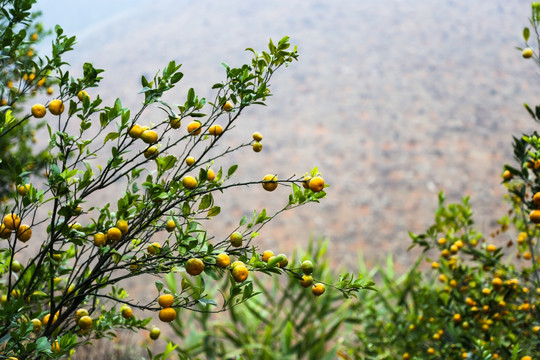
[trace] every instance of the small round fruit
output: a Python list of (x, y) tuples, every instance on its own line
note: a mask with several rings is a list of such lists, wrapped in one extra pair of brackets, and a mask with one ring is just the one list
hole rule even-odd
[(503, 176), (503, 180), (507, 181), (512, 179), (513, 178), (513, 174), (508, 170), (505, 170), (503, 173), (502, 178)]
[(107, 239), (111, 241), (112, 242), (116, 242), (120, 240), (122, 236), (122, 234), (121, 230), (116, 227), (111, 227), (107, 232)]
[(171, 127), (171, 128), (176, 129), (180, 128), (181, 124), (181, 119), (179, 118), (172, 118), (169, 123)]
[(216, 176), (214, 171), (212, 169), (208, 169), (207, 172), (207, 180), (210, 182), (214, 181)]
[(534, 194), (533, 199), (534, 204), (538, 207), (540, 207), (540, 192), (538, 192)]
[(221, 268), (226, 268), (230, 263), (230, 257), (225, 253), (221, 253), (217, 255), (216, 260), (216, 265)]
[(234, 266), (231, 271), (233, 279), (237, 282), (242, 282), (246, 280), (248, 276), (249, 273), (247, 267), (244, 265), (239, 264), (239, 265)]
[(176, 228), (176, 224), (173, 219), (169, 219), (165, 225), (165, 228), (167, 232), (171, 232), (175, 230)]
[(185, 161), (188, 166), (192, 166), (195, 162), (195, 158), (191, 156), (187, 157)]
[(149, 147), (144, 151), (144, 155), (146, 159), (150, 159), (155, 157), (158, 155), (159, 151), (157, 147), (153, 145)]
[(3, 220), (3, 223), (6, 228), (10, 230), (14, 230), (19, 227), (21, 219), (20, 218), (18, 215), (12, 213), (5, 216)]
[(150, 329), (149, 337), (153, 340), (157, 340), (160, 336), (161, 332), (159, 328), (155, 327), (152, 327), (151, 331)]
[(92, 318), (91, 318), (88, 316), (82, 316), (78, 321), (77, 323), (79, 327), (83, 330), (85, 330), (89, 329), (92, 325)]
[(161, 248), (161, 247), (160, 243), (156, 242), (154, 242), (148, 246), (147, 251), (150, 255), (154, 255), (160, 252)]
[(533, 56), (533, 52), (531, 48), (526, 48), (524, 49), (523, 49), (522, 53), (522, 57), (526, 59), (531, 58)]
[(94, 235), (94, 245), (99, 246), (105, 246), (107, 241), (107, 235), (101, 232), (99, 232)]
[(22, 184), (17, 187), (17, 192), (20, 196), (24, 197), (29, 192), (31, 187), (30, 184)]
[(232, 103), (228, 101), (223, 105), (223, 110), (227, 112), (230, 112), (233, 108), (234, 107)]
[(192, 135), (199, 135), (201, 132), (201, 123), (196, 121), (193, 121), (188, 124), (187, 129), (188, 133), (189, 133)]
[(141, 135), (141, 138), (145, 143), (150, 144), (154, 144), (158, 139), (158, 135), (156, 131), (152, 130), (144, 130)]
[(313, 270), (313, 264), (311, 261), (307, 260), (305, 260), (304, 262), (303, 260), (301, 267), (304, 274), (308, 275), (312, 274)]
[(4, 239), (8, 239), (11, 235), (12, 231), (9, 229), (2, 223), (0, 226), (0, 238)]
[(128, 135), (132, 138), (136, 139), (140, 138), (144, 130), (143, 129), (139, 124), (134, 124), (130, 129), (128, 133)]
[(58, 99), (55, 99), (50, 102), (48, 108), (49, 106), (49, 111), (54, 115), (60, 115), (64, 110), (64, 105), (62, 101)]
[(30, 321), (33, 323), (33, 327), (32, 331), (35, 333), (36, 333), (40, 332), (42, 327), (42, 323), (39, 319), (35, 318)]
[(285, 268), (288, 264), (289, 262), (287, 256), (284, 254), (279, 254), (278, 256), (282, 257), (282, 259), (278, 264), (279, 267), (281, 268)]
[(79, 91), (77, 95), (78, 99), (82, 102), (86, 96), (90, 101), (90, 99), (89, 94), (84, 90), (80, 90), (82, 91)]
[(275, 256), (274, 252), (270, 250), (266, 250), (262, 253), (262, 257), (261, 260), (265, 262), (269, 262), (267, 261), (273, 256)]
[(48, 87), (46, 90), (46, 92), (48, 95), (52, 95), (54, 91), (52, 87)]
[(122, 235), (124, 235), (128, 232), (129, 226), (127, 221), (123, 219), (119, 219), (121, 220), (118, 220), (115, 227), (121, 230)]
[(315, 192), (319, 192), (323, 190), (325, 184), (323, 178), (319, 176), (316, 176), (309, 181), (309, 187), (311, 191)]
[(22, 270), (22, 266), (20, 262), (16, 260), (13, 260), (11, 265), (11, 269), (13, 272), (18, 273)]
[(36, 104), (32, 106), (31, 111), (32, 115), (36, 118), (43, 118), (46, 114), (46, 109), (44, 105), (40, 104)]
[(536, 224), (540, 224), (540, 210), (534, 210), (529, 214), (530, 221)]
[(310, 177), (312, 176), (305, 176), (302, 182), (303, 187), (306, 189), (310, 189), (309, 187), (309, 183), (312, 178)]
[(197, 181), (194, 177), (190, 176), (186, 176), (182, 179), (182, 183), (184, 187), (190, 190), (191, 190), (195, 189), (198, 185)]
[(24, 225), (20, 225), (17, 231), (17, 237), (20, 241), (24, 243), (31, 239), (32, 234), (32, 230), (28, 225), (22, 224)]
[(265, 190), (270, 191), (270, 192), (275, 190), (277, 188), (278, 184), (277, 180), (278, 180), (276, 175), (270, 174), (266, 174), (268, 175), (264, 176), (262, 186)]
[(191, 258), (186, 262), (185, 267), (187, 273), (193, 276), (195, 276), (199, 275), (203, 272), (204, 268), (204, 264), (203, 261), (197, 258)]
[(52, 352), (59, 353), (61, 350), (59, 342), (56, 339), (51, 346), (51, 348)]
[(78, 322), (81, 318), (85, 316), (89, 316), (89, 313), (87, 309), (81, 308), (77, 310), (75, 316), (75, 321)]
[(232, 233), (230, 237), (230, 242), (233, 247), (240, 247), (242, 246), (243, 238), (242, 233), (236, 231)]
[(168, 307), (170, 308), (165, 308), (160, 310), (159, 313), (159, 319), (164, 322), (171, 322), (175, 320), (177, 315), (176, 311), (172, 308)]
[(165, 294), (158, 297), (158, 303), (161, 307), (166, 308), (170, 307), (173, 305), (174, 301), (174, 296), (170, 294)]
[(313, 285), (312, 289), (312, 293), (317, 296), (318, 296), (322, 295), (325, 291), (325, 285), (321, 283), (316, 283), (318, 284)]
[(209, 134), (214, 136), (218, 136), (222, 134), (223, 133), (223, 129), (221, 125), (218, 124), (210, 126), (209, 130)]
[(302, 279), (300, 282), (301, 286), (305, 287), (306, 288), (312, 285), (314, 280), (312, 276), (310, 275), (303, 275)]
[(231, 265), (231, 269), (232, 269), (237, 266), (245, 266), (245, 263), (241, 261), (237, 260), (238, 261), (234, 261)]
[(126, 319), (128, 319), (132, 317), (133, 316), (133, 312), (131, 308), (128, 306), (123, 306), (121, 309), (121, 315)]
[(253, 151), (258, 153), (259, 152), (262, 150), (263, 146), (260, 142), (254, 142), (252, 146)]
[(252, 134), (252, 138), (257, 142), (263, 141), (262, 140), (263, 138), (261, 133), (260, 132), (256, 132)]

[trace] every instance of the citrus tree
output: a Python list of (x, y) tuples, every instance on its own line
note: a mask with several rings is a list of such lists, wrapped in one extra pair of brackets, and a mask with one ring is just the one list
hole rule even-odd
[[(324, 198), (326, 184), (316, 168), (300, 176), (292, 175), (282, 178), (273, 171), (250, 181), (234, 182), (233, 177), (238, 165), (221, 168), (220, 163), (228, 154), (250, 148), (259, 153), (263, 136), (258, 132), (233, 147), (223, 146), (221, 140), (232, 132), (247, 106), (264, 105), (270, 94), (270, 80), (275, 72), (298, 58), (297, 50), (286, 37), (261, 52), (248, 48), (253, 57), (250, 63), (235, 67), (224, 64), (225, 79), (210, 86), (214, 92), (210, 100), (201, 97), (191, 88), (180, 105), (169, 104), (162, 97), (182, 80), (181, 65), (172, 61), (151, 79), (141, 78), (142, 105), (134, 111), (123, 106), (120, 99), (109, 105), (103, 104), (98, 87), (103, 71), (85, 62), (81, 78), (73, 78), (61, 56), (73, 47), (76, 38), (66, 36), (60, 26), (56, 26), (51, 56), (31, 57), (19, 65), (19, 51), (3, 53), (4, 61), (21, 67), (11, 71), (22, 86), (12, 90), (19, 102), (20, 112), (14, 111), (15, 96), (1, 108), (2, 140), (20, 127), (37, 119), (45, 120), (49, 146), (45, 181), (30, 175), (25, 161), (14, 156), (6, 170), (13, 182), (12, 199), (3, 205), (0, 229), (0, 284), (2, 310), (0, 314), (0, 356), (19, 359), (63, 357), (91, 339), (114, 336), (117, 329), (147, 329), (151, 319), (135, 315), (157, 313), (162, 322), (173, 322), (181, 310), (198, 309), (199, 304), (214, 306), (217, 312), (237, 305), (258, 294), (252, 280), (254, 271), (273, 276), (284, 274), (311, 288), (314, 295), (322, 295), (329, 284), (348, 297), (363, 288), (371, 288), (371, 283), (348, 276), (336, 285), (319, 282), (311, 276), (312, 265), (289, 264), (286, 254), (260, 253), (255, 240), (263, 226), (281, 212)], [(221, 209), (214, 197), (214, 193), (248, 185), (260, 185), (259, 191), (274, 191), (279, 185), (292, 189), (282, 209), (270, 214), (264, 209), (243, 217), (224, 239), (205, 231), (205, 224), (220, 214)], [(31, 1), (3, 1), (2, 13), (8, 26), (1, 37), (4, 44), (18, 26), (32, 26)], [(144, 276), (157, 276), (155, 294), (152, 300), (144, 303), (130, 297), (122, 286), (124, 280)], [(24, 97), (40, 84), (57, 83), (59, 93), (45, 102), (22, 108)], [(196, 283), (169, 290), (159, 278), (162, 274), (188, 273)], [(209, 297), (204, 284), (228, 278), (228, 288), (218, 297)], [(161, 110), (161, 120), (151, 123), (145, 116), (150, 109)], [(96, 203), (97, 196), (106, 193), (111, 202)], [(149, 336), (159, 338), (159, 329), (152, 328)], [(35, 74), (25, 85), (24, 74)], [(1, 78), (3, 89), (9, 88), (5, 78)], [(27, 41), (21, 29), (20, 41)]]

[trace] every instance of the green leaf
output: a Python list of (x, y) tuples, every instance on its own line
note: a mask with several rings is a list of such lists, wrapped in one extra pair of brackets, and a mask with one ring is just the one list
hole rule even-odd
[(530, 31), (528, 27), (525, 27), (523, 30), (523, 37), (526, 43), (528, 40), (530, 35)]
[(227, 177), (231, 177), (237, 169), (238, 167), (238, 165), (234, 164), (236, 165), (234, 165), (229, 168), (227, 173)]
[(242, 226), (246, 224), (247, 220), (247, 216), (244, 215), (241, 219), (239, 225), (240, 226)]
[(118, 138), (120, 134), (116, 132), (111, 132), (107, 134), (104, 140), (104, 144), (105, 143), (110, 140), (114, 140)]
[(155, 283), (155, 285), (159, 293), (162, 289), (163, 289), (164, 285), (162, 281), (158, 280), (156, 280)]
[(212, 217), (217, 216), (220, 212), (221, 210), (219, 206), (215, 206), (210, 209), (208, 213), (208, 217)]

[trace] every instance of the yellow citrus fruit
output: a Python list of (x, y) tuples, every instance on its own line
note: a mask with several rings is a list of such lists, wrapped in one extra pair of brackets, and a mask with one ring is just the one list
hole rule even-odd
[(38, 39), (38, 35), (37, 33), (33, 33), (31, 36), (31, 40), (34, 41), (36, 41)]
[(152, 130), (144, 130), (141, 135), (141, 138), (144, 142), (148, 144), (152, 144), (156, 142), (158, 139), (158, 135), (156, 131)]
[(195, 276), (199, 275), (203, 272), (204, 268), (204, 264), (203, 261), (197, 258), (191, 258), (186, 262), (185, 267), (187, 273), (193, 276)]
[(223, 110), (228, 112), (232, 110), (234, 106), (233, 105), (231, 102), (227, 101), (223, 106)]
[(523, 254), (523, 258), (526, 260), (531, 260), (532, 258), (532, 254), (528, 251), (524, 253)]
[(269, 262), (267, 261), (273, 256), (275, 256), (274, 252), (270, 250), (266, 250), (262, 253), (262, 257), (261, 260), (265, 262)]
[(311, 176), (305, 176), (302, 182), (302, 184), (305, 189), (309, 189), (309, 181), (312, 179)]
[(190, 176), (186, 176), (182, 179), (182, 183), (184, 187), (190, 190), (191, 190), (195, 189), (198, 185), (197, 181), (194, 177)]
[(127, 221), (123, 219), (119, 219), (121, 220), (118, 220), (115, 227), (119, 229), (121, 231), (122, 235), (124, 235), (128, 232), (129, 226)]
[(17, 187), (17, 192), (19, 195), (24, 197), (29, 192), (31, 187), (30, 184), (22, 184)]
[(236, 266), (245, 266), (245, 262), (244, 264), (242, 261), (236, 260), (238, 261), (234, 261), (231, 265), (231, 269), (235, 267)]
[(504, 180), (507, 181), (511, 179), (512, 179), (513, 175), (509, 170), (505, 170), (502, 175)]
[(60, 345), (58, 341), (56, 339), (51, 346), (51, 348), (52, 352), (56, 352), (57, 353), (61, 351)]
[(430, 347), (429, 349), (428, 347), (427, 353), (430, 355), (434, 355), (436, 351), (435, 350), (434, 348)]
[(196, 121), (193, 121), (189, 123), (187, 127), (187, 131), (192, 135), (199, 135), (201, 131), (201, 123)]
[(40, 332), (42, 327), (42, 322), (38, 319), (35, 318), (31, 320), (33, 324), (33, 332), (36, 333)]
[(171, 232), (175, 230), (176, 229), (176, 225), (173, 219), (169, 219), (165, 225), (165, 228), (167, 232)]
[(325, 291), (325, 285), (321, 283), (316, 283), (312, 288), (312, 293), (317, 296), (318, 296), (322, 295)]
[(147, 251), (149, 254), (154, 255), (160, 252), (161, 248), (161, 247), (160, 243), (156, 242), (154, 242), (148, 246)]
[(230, 242), (233, 247), (238, 247), (242, 246), (243, 237), (241, 233), (237, 231), (236, 231), (232, 233), (230, 237)]
[(275, 190), (277, 188), (278, 184), (277, 180), (278, 180), (276, 175), (268, 174), (264, 176), (262, 181), (263, 181), (262, 185), (265, 190), (270, 191), (270, 192)]
[(116, 227), (111, 227), (107, 232), (107, 239), (111, 241), (111, 242), (115, 242), (120, 240), (122, 236), (122, 234), (121, 230)]
[(405, 353), (402, 355), (402, 359), (405, 360), (410, 360), (410, 356), (409, 353)]
[(253, 151), (258, 153), (258, 152), (262, 151), (263, 145), (259, 142), (254, 142), (252, 146)]
[(223, 133), (223, 129), (221, 125), (218, 124), (210, 126), (209, 130), (209, 134), (214, 136), (218, 136), (222, 134)]
[(217, 255), (216, 260), (216, 264), (218, 267), (225, 268), (230, 264), (230, 257), (225, 253), (221, 253)]
[(165, 308), (160, 310), (158, 316), (159, 314), (159, 319), (164, 322), (171, 322), (175, 320), (177, 315), (175, 310), (174, 309), (169, 307), (170, 308)]
[(54, 115), (60, 115), (64, 110), (64, 105), (62, 101), (58, 99), (55, 99), (50, 102), (48, 108), (49, 106), (49, 111)]
[[(50, 314), (46, 314), (43, 319), (42, 323), (44, 324), (42, 325), (48, 325), (48, 324), (50, 320)], [(52, 320), (52, 323), (55, 323), (57, 321), (58, 315), (58, 311), (54, 316)]]
[(261, 133), (260, 132), (256, 132), (252, 134), (252, 138), (257, 142), (263, 141), (262, 140), (263, 138)]
[(153, 145), (149, 147), (144, 151), (144, 157), (148, 159), (153, 158), (157, 156), (159, 152), (158, 148), (155, 146)]
[(288, 264), (288, 259), (285, 254), (281, 254), (277, 255), (280, 256), (284, 259), (282, 260), (278, 263), (278, 265), (280, 268), (285, 268)]
[(90, 101), (90, 98), (88, 94), (85, 90), (80, 90), (82, 91), (79, 91), (77, 95), (78, 99), (82, 102), (86, 96)]
[(195, 158), (191, 156), (187, 157), (185, 161), (188, 166), (192, 166), (195, 162)]
[(532, 360), (532, 357), (530, 356), (524, 356), (520, 359), (523, 360)]
[(453, 320), (456, 324), (457, 323), (462, 321), (462, 318), (460, 314), (458, 313), (456, 314), (454, 314), (453, 316)]
[(174, 302), (174, 296), (170, 294), (165, 294), (158, 297), (158, 303), (161, 307), (166, 308), (171, 307)]
[(304, 274), (308, 275), (312, 274), (313, 270), (313, 264), (311, 261), (307, 260), (305, 260), (304, 262), (303, 260), (301, 267)]
[(311, 191), (315, 192), (319, 192), (323, 190), (325, 184), (323, 178), (319, 176), (316, 176), (309, 181), (309, 187)]
[(522, 54), (523, 58), (525, 58), (527, 59), (532, 57), (533, 56), (533, 52), (531, 48), (525, 48), (524, 50), (523, 48)]
[(179, 118), (172, 118), (169, 123), (171, 127), (171, 128), (176, 129), (180, 128), (181, 124), (181, 119)]
[(19, 227), (21, 219), (20, 218), (18, 215), (12, 213), (5, 216), (3, 220), (3, 223), (7, 229), (12, 230), (14, 230)]
[(150, 329), (149, 337), (153, 340), (157, 340), (159, 337), (161, 333), (160, 329), (156, 327), (152, 327), (151, 331)]
[(99, 246), (105, 246), (107, 241), (107, 235), (101, 232), (99, 232), (94, 235), (94, 245)]
[(46, 109), (44, 105), (40, 104), (36, 104), (32, 106), (31, 111), (32, 115), (36, 118), (43, 118), (46, 114)]
[(11, 267), (12, 271), (16, 273), (18, 273), (22, 270), (22, 266), (20, 262), (14, 259), (12, 262)]
[(536, 206), (540, 207), (540, 192), (536, 192), (538, 193), (535, 193), (533, 197), (533, 201)]
[(536, 223), (534, 224), (539, 224), (540, 222), (540, 210), (534, 210), (530, 213), (529, 217), (531, 222)]
[(28, 225), (22, 224), (24, 225), (20, 225), (17, 231), (17, 237), (20, 241), (25, 242), (26, 242), (31, 238), (32, 234), (32, 230)]
[(495, 252), (497, 248), (495, 245), (491, 244), (489, 244), (488, 246), (487, 244), (486, 250), (489, 252)]
[(85, 330), (89, 329), (92, 325), (92, 318), (91, 318), (88, 316), (84, 316), (80, 318), (77, 323), (79, 327), (83, 330)]
[(248, 271), (247, 267), (244, 265), (241, 264), (234, 266), (231, 271), (233, 278), (236, 282), (241, 282), (245, 281), (248, 277), (249, 272)]
[(86, 309), (83, 308), (76, 310), (75, 319), (76, 323), (77, 322), (84, 316), (89, 316), (89, 312)]
[(312, 276), (310, 275), (304, 275), (303, 274), (302, 279), (300, 282), (301, 285), (306, 288), (312, 285), (314, 280)]
[(128, 133), (129, 136), (135, 139), (136, 139), (140, 138), (144, 130), (143, 129), (139, 124), (134, 124), (130, 129)]
[(128, 319), (132, 317), (133, 316), (133, 312), (131, 308), (128, 306), (123, 306), (121, 309), (121, 315), (126, 319)]
[(4, 239), (8, 239), (11, 235), (11, 232), (13, 232), (9, 229), (2, 223), (0, 226), (0, 238)]

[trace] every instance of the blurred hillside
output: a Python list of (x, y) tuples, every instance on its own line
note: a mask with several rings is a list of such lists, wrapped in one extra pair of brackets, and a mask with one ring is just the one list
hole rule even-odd
[[(307, 244), (309, 236), (328, 236), (332, 238), (331, 256), (354, 264), (356, 251), (363, 251), (370, 264), (393, 251), (401, 265), (407, 263), (408, 231), (419, 232), (431, 224), (439, 190), (444, 191), (452, 202), (470, 194), (480, 226), (488, 235), (507, 208), (500, 204), (504, 189), (500, 183), (501, 165), (511, 161), (511, 137), (533, 127), (521, 103), (537, 104), (539, 84), (534, 65), (521, 57), (514, 47), (522, 45), (521, 30), (528, 22), (530, 1), (506, 0), (475, 2), (459, 0), (445, 2), (412, 0), (319, 1), (281, 0), (267, 2), (160, 0), (152, 1), (95, 1), (81, 6), (79, 2), (50, 0), (39, 2), (47, 25), (61, 24), (67, 33), (77, 35), (78, 45), (68, 60), (77, 74), (86, 60), (106, 71), (98, 94), (110, 104), (119, 96), (125, 105), (135, 108), (140, 105), (140, 75), (152, 76), (171, 59), (183, 64), (184, 79), (168, 100), (178, 104), (191, 86), (204, 96), (211, 96), (210, 85), (224, 78), (221, 60), (235, 66), (250, 59), (244, 48), (264, 49), (270, 37), (277, 40), (287, 34), (299, 48), (300, 61), (277, 73), (271, 85), (275, 96), (269, 100), (268, 107), (250, 109), (227, 141), (233, 143), (248, 139), (254, 130), (264, 133), (263, 153), (241, 152), (219, 166), (242, 161), (238, 174), (239, 179), (260, 178), (267, 173), (302, 174), (317, 165), (328, 183), (328, 198), (319, 205), (312, 205), (290, 212), (268, 226), (260, 238), (261, 248), (292, 250), (297, 245)], [(258, 188), (236, 190), (221, 197), (225, 205), (220, 222), (212, 226), (213, 236), (224, 237), (245, 213), (264, 207), (275, 209), (286, 201), (288, 190), (283, 187), (270, 194)], [(156, 111), (144, 122), (161, 122), (162, 115)]]

